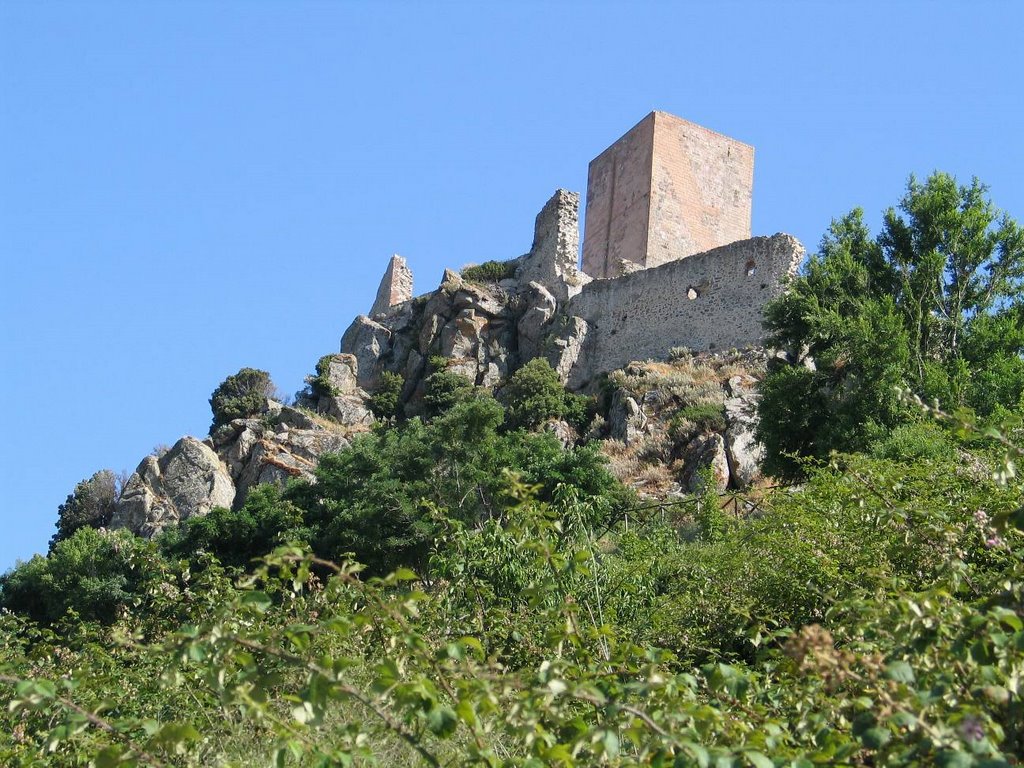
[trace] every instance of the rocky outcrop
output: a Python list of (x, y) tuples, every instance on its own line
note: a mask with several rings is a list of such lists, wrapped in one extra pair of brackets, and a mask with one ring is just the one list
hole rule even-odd
[(262, 417), (234, 420), (217, 428), (204, 442), (192, 437), (183, 437), (164, 456), (147, 456), (128, 480), (111, 520), (110, 528), (125, 528), (148, 539), (170, 525), (208, 512), (214, 507), (239, 508), (253, 487), (262, 483), (283, 484), (295, 476), (312, 481), (320, 457), (327, 453), (343, 450), (350, 446), (343, 426), (324, 421), (303, 411), (270, 401)]
[(725, 417), (727, 427), (724, 437), (729, 469), (735, 486), (741, 488), (749, 487), (762, 477), (760, 467), (764, 457), (763, 447), (758, 443), (755, 436), (756, 412), (758, 397), (755, 388), (757, 382), (750, 377), (735, 376), (729, 379), (727, 387), (730, 396), (724, 401)]
[(126, 484), (111, 520), (110, 528), (127, 528), (139, 535), (149, 537), (157, 533), (166, 526), (207, 512), (215, 506), (230, 507), (235, 500), (235, 486), (226, 466), (210, 446), (192, 437), (182, 437), (163, 457), (150, 456), (144, 459)]
[(298, 477), (311, 480), (320, 457), (326, 453), (342, 451), (349, 446), (349, 440), (338, 430), (324, 426), (312, 417), (294, 408), (281, 407), (277, 414), (268, 419), (239, 419), (221, 427), (212, 434), (210, 440), (227, 467), (236, 489), (235, 507), (241, 506), (253, 486), (262, 483), (284, 484), (289, 478)]
[(730, 469), (725, 447), (725, 440), (721, 434), (712, 433), (695, 438), (686, 448), (683, 454), (684, 472), (682, 479), (684, 488), (692, 492), (700, 492), (705, 489), (704, 470), (709, 470), (709, 477), (716, 492), (724, 492), (730, 485)]
[(321, 385), (324, 390), (318, 397), (315, 404), (316, 411), (345, 426), (368, 426), (373, 423), (374, 417), (368, 406), (368, 395), (359, 385), (358, 362), (354, 355), (346, 354), (337, 354), (322, 358), (320, 364), (324, 371), (324, 381)]
[(622, 390), (617, 390), (613, 396), (608, 421), (612, 439), (619, 440), (629, 445), (644, 436), (648, 431), (648, 418), (641, 406), (637, 401)]

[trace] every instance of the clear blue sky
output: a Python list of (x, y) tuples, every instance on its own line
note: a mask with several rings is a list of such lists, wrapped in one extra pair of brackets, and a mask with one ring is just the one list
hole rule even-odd
[(245, 365), (267, 369), (282, 390), (295, 392), (320, 355), (335, 351), (351, 318), (368, 309), (390, 253), (407, 256), (421, 293), (436, 286), (444, 267), (517, 256), (529, 248), (534, 215), (558, 186), (585, 192), (587, 162), (653, 108), (677, 114), (756, 146), (754, 232), (791, 232), (813, 248), (831, 219), (861, 204), (872, 222), (901, 195), (907, 175), (941, 169), (988, 182), (994, 202), (1024, 220), (1022, 3), (869, 2), (472, 3), (212, 2), (6, 2), (0, 3), (0, 223), (3, 431), (0, 440), (0, 570), (45, 549), (60, 504), (76, 483), (101, 468), (132, 469), (156, 445), (207, 432), (209, 394), (224, 377)]

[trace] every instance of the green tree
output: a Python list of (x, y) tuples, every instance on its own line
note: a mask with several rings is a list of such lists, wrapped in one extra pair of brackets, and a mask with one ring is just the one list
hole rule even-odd
[(49, 546), (51, 551), (57, 543), (69, 538), (80, 528), (85, 527), (100, 528), (109, 525), (119, 494), (118, 479), (111, 470), (100, 470), (87, 479), (78, 483), (73, 492), (58, 509), (57, 531), (51, 539)]
[(441, 368), (436, 370), (424, 379), (424, 388), (423, 399), (424, 415), (429, 418), (443, 414), (459, 403), (464, 401), (473, 396), (474, 385), (469, 379), (458, 373)]
[(881, 233), (872, 239), (859, 208), (832, 223), (819, 248), (785, 294), (768, 305), (765, 312), (769, 341), (815, 362), (806, 370), (776, 369), (764, 380), (759, 434), (768, 449), (770, 470), (793, 475), (797, 466), (784, 453), (823, 456), (832, 450), (861, 450), (876, 436), (911, 418), (896, 399), (896, 387), (908, 385), (927, 398), (937, 398), (951, 407), (970, 404), (987, 414), (998, 406), (1016, 407), (1024, 390), (1024, 366), (1022, 362), (1021, 290), (1024, 277), (1024, 230), (986, 198), (986, 187), (976, 179), (961, 187), (951, 175), (937, 172), (922, 183), (911, 177), (899, 208), (886, 211)]
[(266, 398), (273, 396), (274, 386), (267, 371), (250, 368), (242, 368), (236, 374), (229, 376), (214, 390), (209, 401), (213, 414), (212, 430), (235, 419), (250, 417), (264, 411)]

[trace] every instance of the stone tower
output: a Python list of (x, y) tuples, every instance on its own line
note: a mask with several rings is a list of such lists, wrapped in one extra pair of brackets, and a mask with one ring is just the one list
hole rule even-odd
[(652, 112), (589, 164), (582, 271), (593, 278), (613, 278), (637, 269), (656, 266), (750, 237), (754, 147), (664, 112)]

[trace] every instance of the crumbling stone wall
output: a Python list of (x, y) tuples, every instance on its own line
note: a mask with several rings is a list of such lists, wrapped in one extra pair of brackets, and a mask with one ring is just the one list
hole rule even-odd
[[(585, 338), (569, 366), (561, 366), (570, 386), (584, 386), (600, 374), (620, 368), (633, 360), (665, 359), (672, 347), (686, 346), (695, 351), (736, 347), (759, 343), (765, 337), (762, 322), (764, 304), (782, 293), (785, 279), (794, 272), (805, 255), (802, 245), (790, 235), (780, 234), (769, 237), (755, 237), (611, 280), (596, 280), (587, 285), (564, 309), (565, 318), (576, 318), (572, 339), (579, 338), (579, 321), (586, 323)], [(567, 340), (565, 333), (553, 343)], [(556, 366), (561, 349), (555, 349)]]

